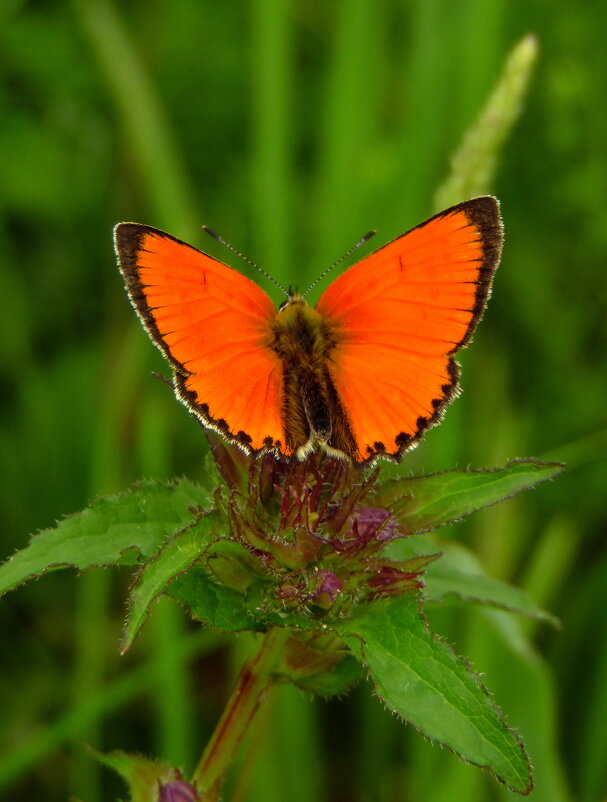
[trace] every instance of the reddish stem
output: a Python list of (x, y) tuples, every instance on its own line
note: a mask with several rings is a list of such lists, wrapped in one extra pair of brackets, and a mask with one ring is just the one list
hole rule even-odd
[(289, 630), (284, 628), (273, 628), (267, 632), (258, 652), (243, 668), (228, 702), (211, 738), (206, 747), (194, 774), (194, 782), (206, 802), (218, 799), (221, 780), (232, 762), (239, 746), (263, 697), (264, 693), (272, 682), (272, 673), (281, 655), (284, 643), (289, 635)]

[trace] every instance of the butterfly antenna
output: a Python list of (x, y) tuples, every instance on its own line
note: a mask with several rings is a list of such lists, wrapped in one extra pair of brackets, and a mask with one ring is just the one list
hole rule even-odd
[(282, 291), (287, 298), (290, 295), (279, 282), (278, 282), (268, 273), (254, 262), (239, 251), (210, 228), (205, 225), (201, 226), (205, 232), (210, 235), (231, 251), (241, 258), (244, 261), (256, 269)]
[(338, 265), (347, 258), (357, 249), (370, 239), (370, 238), (376, 234), (376, 230), (371, 230), (366, 234), (357, 242), (344, 254), (319, 275), (302, 295), (304, 297), (329, 273)]

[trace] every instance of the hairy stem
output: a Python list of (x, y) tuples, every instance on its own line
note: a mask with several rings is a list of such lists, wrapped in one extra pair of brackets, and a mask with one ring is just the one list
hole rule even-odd
[(210, 740), (207, 745), (194, 774), (193, 778), (198, 790), (205, 794), (204, 798), (210, 802), (218, 798), (219, 786), (223, 777), (233, 760), (239, 746), (265, 693), (272, 681), (272, 673), (280, 657), (285, 642), (289, 635), (289, 630), (285, 628), (273, 628), (268, 631), (257, 654), (243, 667), (231, 696)]

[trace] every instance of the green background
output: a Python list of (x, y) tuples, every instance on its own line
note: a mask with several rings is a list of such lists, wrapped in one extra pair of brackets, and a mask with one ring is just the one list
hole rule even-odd
[[(560, 633), (501, 614), (450, 608), (433, 613), (434, 623), (470, 659), (528, 745), (538, 778), (532, 800), (599, 802), (607, 792), (607, 551), (605, 547), (606, 348), (607, 176), (607, 5), (515, 0), (362, 0), (226, 3), (192, 0), (133, 2), (4, 0), (0, 5), (0, 384), (0, 483), (3, 556), (26, 544), (28, 534), (83, 506), (91, 496), (123, 488), (140, 476), (200, 475), (205, 436), (151, 370), (167, 371), (127, 304), (112, 252), (111, 228), (119, 220), (136, 220), (168, 230), (243, 270), (247, 268), (199, 230), (206, 223), (284, 283), (305, 287), (371, 227), (379, 231), (368, 251), (431, 215), (435, 191), (449, 171), (449, 158), (479, 113), (510, 49), (527, 33), (535, 33), (541, 52), (524, 111), (502, 153), (492, 190), (501, 200), (507, 241), (489, 308), (472, 346), (463, 356), (463, 395), (405, 463), (415, 472), (454, 467), (493, 467), (519, 455), (564, 460), (570, 468), (563, 477), (445, 532), (476, 549), (491, 574), (523, 585), (563, 620)], [(142, 751), (191, 768), (225, 701), (238, 665), (252, 646), (244, 635), (233, 648), (219, 636), (200, 634), (176, 606), (162, 602), (130, 654), (121, 658), (117, 648), (129, 575), (97, 571), (80, 578), (66, 572), (52, 574), (1, 601), (3, 656), (0, 666), (0, 798), (53, 801), (75, 796), (87, 802), (125, 797), (121, 783), (87, 756), (82, 745)], [(228, 800), (346, 802), (478, 802), (513, 796), (488, 777), (401, 725), (361, 686), (347, 700), (315, 701), (285, 687), (262, 709), (227, 793)], [(278, 303), (280, 293), (256, 276)]]

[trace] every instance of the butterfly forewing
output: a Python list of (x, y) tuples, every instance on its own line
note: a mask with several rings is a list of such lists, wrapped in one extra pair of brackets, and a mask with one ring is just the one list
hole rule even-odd
[(445, 407), (457, 392), (458, 370), (452, 355), (468, 341), (482, 313), (501, 250), (502, 232), (497, 201), (489, 196), (457, 205), (434, 217), (364, 259), (336, 279), (322, 295), (316, 307), (336, 333), (337, 344), (330, 356), (328, 369), (356, 443), (358, 461), (372, 459), (380, 453), (398, 457), (408, 447), (414, 445), (425, 430), (439, 420)]
[(259, 450), (267, 445), (285, 441), (281, 417), (283, 367), (276, 354), (265, 345), (270, 325), (276, 311), (269, 297), (251, 280), (209, 256), (158, 230), (138, 224), (122, 223), (115, 228), (116, 251), (132, 302), (153, 340), (174, 365), (176, 390), (182, 401), (206, 424), (248, 449)]
[(252, 453), (270, 446), (285, 456), (304, 456), (318, 443), (332, 453), (364, 463), (383, 455), (396, 458), (417, 442), (427, 428), (437, 422), (458, 390), (458, 368), (452, 354), (467, 343), (483, 311), (501, 250), (502, 232), (497, 200), (485, 196), (448, 209), (388, 244), (343, 273), (323, 292), (314, 312), (300, 296), (292, 295), (277, 313), (269, 297), (255, 283), (233, 269), (161, 231), (133, 223), (120, 223), (115, 230), (116, 249), (130, 298), (151, 337), (173, 365), (175, 389), (180, 399), (206, 424)]

